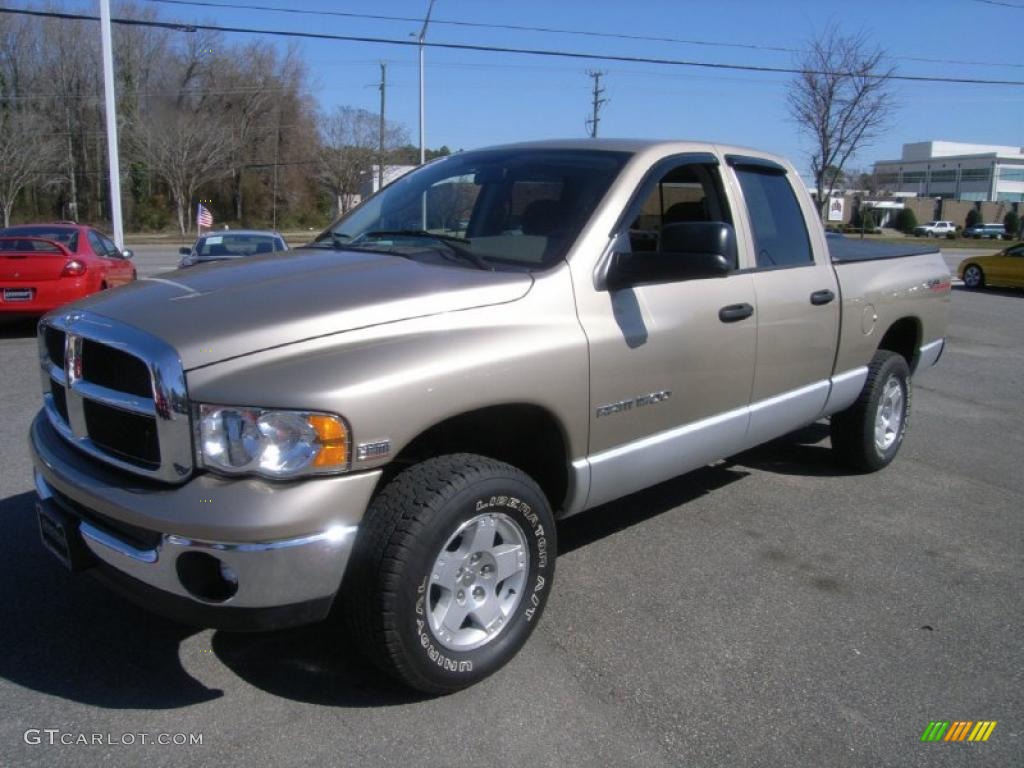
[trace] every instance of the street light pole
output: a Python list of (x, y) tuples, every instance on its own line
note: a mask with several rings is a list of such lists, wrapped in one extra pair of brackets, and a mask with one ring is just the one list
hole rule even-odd
[(105, 118), (107, 138), (109, 169), (110, 205), (114, 240), (119, 249), (124, 249), (124, 235), (122, 217), (116, 111), (114, 73), (113, 68), (110, 0), (100, 0), (102, 56), (103, 60), (105, 105)]
[(420, 160), (421, 165), (425, 163), (425, 100), (424, 43), (435, 0), (430, 0), (427, 13), (422, 27), (418, 37), (419, 47), (419, 138)]

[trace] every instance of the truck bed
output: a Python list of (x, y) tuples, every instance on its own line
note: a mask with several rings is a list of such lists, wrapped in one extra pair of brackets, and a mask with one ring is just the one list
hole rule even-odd
[(826, 237), (831, 258), (834, 263), (844, 263), (898, 258), (935, 253), (941, 249), (936, 246), (909, 245), (877, 242), (858, 238), (830, 236)]

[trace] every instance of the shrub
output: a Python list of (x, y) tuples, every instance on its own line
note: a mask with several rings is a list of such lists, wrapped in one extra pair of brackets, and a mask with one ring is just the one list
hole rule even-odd
[(912, 234), (918, 223), (916, 216), (913, 210), (909, 208), (903, 208), (898, 213), (895, 220), (895, 228), (907, 234)]
[(982, 224), (982, 218), (980, 213), (977, 208), (971, 208), (966, 215), (965, 224), (965, 228), (973, 227)]
[(1007, 239), (1013, 239), (1019, 233), (1021, 222), (1020, 217), (1016, 211), (1011, 210), (1004, 216), (1003, 223), (1007, 237)]

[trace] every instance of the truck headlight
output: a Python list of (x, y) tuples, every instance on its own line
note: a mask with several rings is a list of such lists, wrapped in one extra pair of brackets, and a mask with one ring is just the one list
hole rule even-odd
[(248, 408), (201, 404), (198, 408), (197, 429), (197, 452), (200, 463), (207, 468), (233, 474), (257, 474), (272, 478), (290, 478), (298, 475), (331, 473), (347, 470), (349, 463), (349, 435), (344, 420), (333, 414), (306, 411)]

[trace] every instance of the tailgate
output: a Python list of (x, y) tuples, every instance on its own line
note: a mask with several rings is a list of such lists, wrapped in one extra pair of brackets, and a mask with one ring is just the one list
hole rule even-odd
[(0, 238), (0, 284), (7, 285), (33, 283), (58, 279), (70, 258), (69, 252), (62, 246), (52, 241), (39, 238), (17, 237), (19, 238)]

